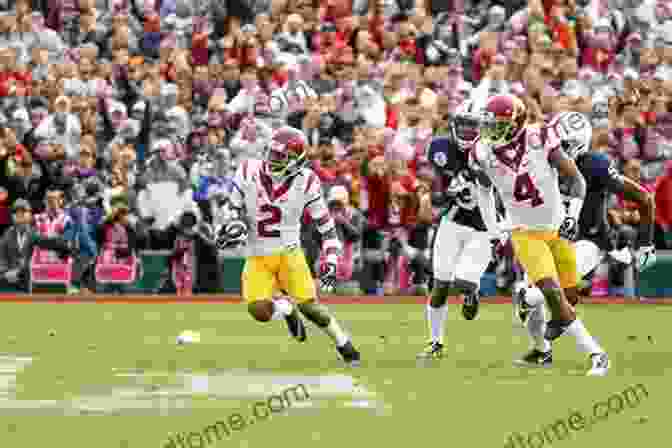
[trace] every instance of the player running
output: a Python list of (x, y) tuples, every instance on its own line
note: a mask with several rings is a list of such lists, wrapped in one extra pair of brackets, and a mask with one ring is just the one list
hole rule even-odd
[[(305, 209), (316, 223), (322, 238), (326, 261), (321, 272), (320, 284), (323, 290), (332, 291), (336, 280), (336, 265), (341, 245), (323, 196), (320, 182), (316, 174), (306, 166), (306, 138), (300, 130), (285, 126), (275, 130), (266, 147), (265, 160), (243, 160), (235, 175), (229, 202), (235, 217), (222, 227), (218, 244), (222, 246), (247, 240), (247, 256), (242, 276), (242, 292), (250, 313), (257, 321), (264, 322), (284, 317), (293, 337), (302, 343), (306, 338), (306, 332), (299, 311), (334, 340), (340, 357), (349, 365), (358, 365), (360, 354), (337, 321), (317, 299), (316, 287), (300, 244), (300, 223)], [(278, 290), (284, 291), (296, 301), (296, 305), (285, 299), (272, 300)]]
[(424, 358), (442, 358), (444, 328), (447, 316), (447, 296), (452, 289), (458, 289), (464, 296), (462, 313), (466, 320), (473, 320), (478, 312), (480, 299), (478, 291), (481, 278), (492, 258), (491, 241), (496, 223), (496, 213), (492, 185), (488, 181), (485, 186), (480, 184), (468, 166), (469, 153), (479, 136), (480, 117), (471, 102), (465, 102), (457, 110), (451, 122), (449, 135), (433, 139), (428, 150), (428, 158), (439, 175), (443, 177), (445, 191), (432, 197), (434, 204), (443, 208), (433, 244), (433, 262), (434, 284), (427, 306), (427, 319), (430, 331), (430, 339), (425, 350), (417, 356)]
[[(615, 250), (607, 215), (607, 203), (610, 194), (625, 194), (628, 199), (639, 203), (642, 211), (642, 222), (639, 229), (638, 253), (635, 261), (637, 270), (642, 271), (655, 263), (655, 249), (653, 243), (655, 204), (653, 197), (639, 184), (619, 174), (614, 163), (606, 154), (590, 151), (592, 136), (592, 126), (583, 114), (576, 112), (561, 112), (547, 123), (546, 130), (553, 137), (561, 140), (563, 148), (569, 157), (575, 160), (577, 166), (587, 183), (587, 194), (579, 218), (578, 227), (579, 241), (575, 244), (578, 274), (581, 279), (592, 273), (602, 259), (602, 251), (609, 253)], [(524, 284), (514, 291), (514, 301), (515, 315), (527, 329), (534, 344), (533, 349), (519, 360), (519, 364), (532, 365), (551, 365), (552, 359), (550, 343), (543, 338), (545, 326), (544, 296), (538, 288)], [(576, 306), (580, 297), (576, 287), (565, 290), (570, 305)], [(561, 191), (565, 188), (561, 180)]]
[[(586, 182), (573, 161), (565, 152), (557, 138), (544, 138), (541, 127), (527, 124), (527, 111), (523, 101), (512, 95), (496, 95), (488, 99), (481, 129), (481, 137), (472, 153), (474, 160), (495, 184), (506, 208), (511, 225), (511, 239), (516, 257), (529, 276), (531, 282), (540, 289), (551, 311), (551, 319), (546, 326), (544, 337), (549, 343), (565, 333), (575, 337), (579, 349), (590, 355), (592, 366), (587, 375), (605, 375), (610, 363), (607, 354), (588, 332), (568, 301), (563, 289), (577, 287), (576, 256), (571, 241), (575, 238), (579, 213), (586, 194)], [(559, 175), (565, 176), (568, 187), (569, 203), (565, 211), (559, 185)]]

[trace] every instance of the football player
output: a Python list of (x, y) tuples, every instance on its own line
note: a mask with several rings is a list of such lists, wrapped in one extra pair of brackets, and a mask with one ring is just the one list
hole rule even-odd
[[(337, 237), (335, 225), (324, 199), (319, 178), (307, 165), (305, 135), (299, 130), (285, 126), (274, 131), (266, 146), (264, 160), (250, 159), (242, 162), (235, 174), (229, 204), (235, 215), (221, 230), (218, 242), (220, 246), (247, 240), (247, 255), (242, 276), (242, 292), (250, 313), (257, 321), (264, 322), (284, 317), (293, 337), (302, 343), (306, 338), (306, 332), (300, 313), (316, 325), (334, 340), (340, 357), (351, 366), (360, 362), (360, 354), (337, 321), (317, 299), (316, 285), (300, 245), (300, 225), (304, 210), (308, 211), (321, 234), (326, 261), (322, 268), (319, 281), (322, 291), (332, 291), (336, 281), (336, 265), (341, 244)], [(296, 305), (285, 298), (273, 300), (274, 294), (282, 290), (295, 300)]]
[[(528, 275), (531, 282), (540, 289), (551, 312), (551, 320), (547, 322), (544, 337), (549, 343), (566, 333), (575, 337), (579, 349), (589, 354), (592, 365), (587, 375), (605, 375), (609, 367), (609, 356), (588, 332), (564, 293), (564, 289), (577, 287), (576, 256), (572, 242), (576, 235), (578, 218), (586, 193), (586, 183), (573, 160), (564, 152), (559, 139), (542, 135), (542, 127), (527, 124), (527, 107), (518, 97), (511, 95), (497, 95), (488, 99), (483, 118), (480, 138), (473, 152), (473, 159), (495, 184), (506, 208), (511, 225), (511, 239), (516, 257)], [(563, 176), (568, 185), (569, 205), (564, 207), (559, 184), (559, 176)]]
[(480, 117), (472, 102), (467, 101), (458, 107), (449, 125), (449, 135), (433, 139), (428, 149), (428, 158), (444, 182), (445, 190), (432, 196), (433, 204), (443, 208), (433, 244), (433, 263), (434, 283), (427, 307), (427, 319), (430, 331), (430, 339), (425, 350), (417, 356), (424, 358), (440, 358), (443, 353), (443, 335), (447, 312), (447, 298), (450, 291), (457, 288), (464, 296), (462, 313), (466, 320), (473, 320), (478, 313), (480, 280), (492, 258), (491, 241), (497, 220), (492, 185), (488, 182), (483, 186), (468, 167), (470, 152), (479, 135)]
[[(639, 230), (638, 253), (635, 259), (636, 269), (642, 271), (655, 263), (655, 249), (653, 243), (655, 204), (653, 196), (637, 183), (619, 174), (613, 161), (604, 153), (590, 151), (592, 136), (592, 126), (586, 117), (578, 112), (562, 112), (547, 122), (546, 131), (552, 136), (560, 139), (563, 148), (568, 156), (573, 159), (587, 183), (586, 199), (579, 215), (578, 230), (578, 241), (575, 245), (577, 261), (577, 270), (580, 278), (590, 275), (602, 260), (601, 252), (612, 253), (615, 249), (607, 217), (608, 195), (623, 193), (631, 200), (639, 203), (642, 214), (641, 224)], [(524, 284), (514, 290), (514, 301), (515, 315), (527, 329), (534, 343), (533, 349), (520, 360), (521, 364), (540, 364), (550, 365), (552, 359), (548, 342), (544, 340), (545, 322), (544, 301), (542, 293), (538, 288)], [(575, 307), (579, 298), (577, 287), (565, 290), (569, 303)], [(561, 191), (566, 188), (561, 179)]]

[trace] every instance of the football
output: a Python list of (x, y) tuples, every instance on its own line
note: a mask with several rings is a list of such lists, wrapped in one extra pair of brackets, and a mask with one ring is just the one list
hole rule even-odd
[(176, 341), (178, 345), (191, 344), (200, 342), (200, 335), (198, 332), (194, 332), (189, 330), (185, 330), (179, 334)]

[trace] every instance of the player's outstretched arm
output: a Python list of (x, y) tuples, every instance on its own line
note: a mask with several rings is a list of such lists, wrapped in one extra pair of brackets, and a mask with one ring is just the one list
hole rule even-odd
[(587, 185), (585, 179), (572, 159), (559, 147), (549, 153), (549, 163), (558, 170), (561, 176), (565, 177), (568, 188), (569, 204), (566, 217), (560, 228), (560, 235), (564, 238), (571, 240), (575, 239), (578, 233), (578, 223), (579, 217), (587, 191)]

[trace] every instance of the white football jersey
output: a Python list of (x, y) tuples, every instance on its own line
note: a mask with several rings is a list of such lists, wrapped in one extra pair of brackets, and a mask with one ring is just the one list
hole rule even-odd
[[(233, 206), (244, 210), (244, 217), (249, 227), (249, 237), (247, 247), (247, 256), (271, 255), (300, 247), (300, 230), (304, 212), (308, 212), (317, 225), (318, 230), (323, 233), (335, 227), (323, 196), (319, 178), (312, 170), (305, 168), (297, 175), (282, 183), (272, 182), (270, 177), (264, 172), (262, 160), (249, 159), (241, 162), (233, 180), (234, 185), (230, 199)], [(329, 243), (339, 245), (338, 240)], [(323, 246), (328, 245), (325, 240)]]
[(552, 231), (557, 231), (564, 217), (564, 209), (559, 187), (559, 173), (549, 162), (549, 158), (553, 151), (560, 150), (560, 141), (551, 135), (546, 138), (546, 145), (542, 143), (541, 128), (534, 126), (526, 127), (524, 135), (514, 144), (496, 154), (493, 148), (479, 140), (476, 144), (472, 156), (477, 164), (483, 169), (496, 187), (507, 210), (512, 229)]

